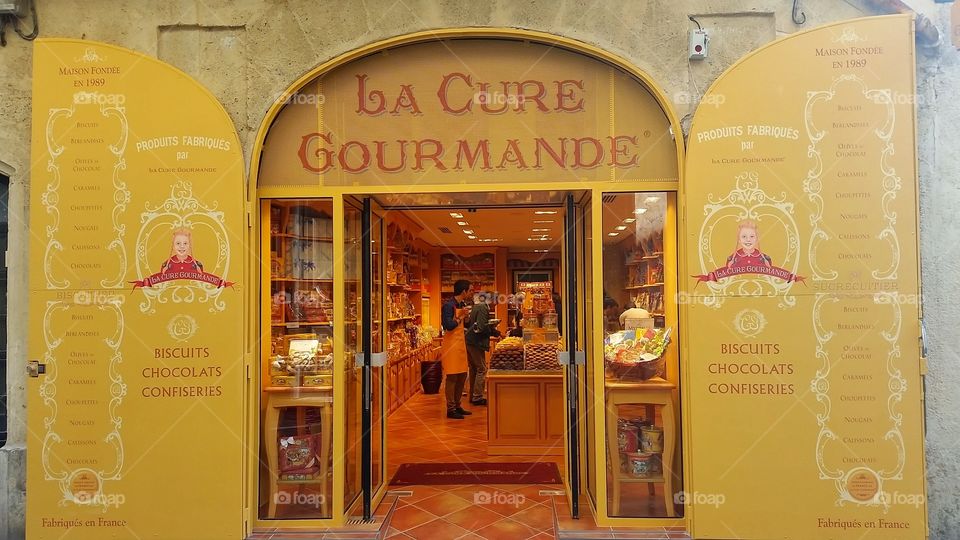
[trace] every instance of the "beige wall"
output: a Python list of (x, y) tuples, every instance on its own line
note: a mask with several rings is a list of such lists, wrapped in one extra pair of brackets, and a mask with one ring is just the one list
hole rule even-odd
[[(801, 3), (807, 19), (802, 28), (791, 21), (792, 2), (785, 0), (559, 0), (555, 1), (395, 0), (288, 0), (282, 3), (247, 0), (172, 0), (161, 2), (134, 0), (38, 0), (42, 36), (83, 38), (121, 45), (167, 61), (194, 76), (220, 99), (236, 124), (248, 163), (254, 135), (272, 101), (293, 81), (323, 61), (360, 46), (395, 35), (438, 28), (464, 26), (502, 26), (540, 30), (581, 40), (622, 56), (651, 75), (672, 99), (680, 117), (693, 112), (697, 96), (706, 90), (715, 77), (739, 57), (776, 37), (837, 20), (873, 14), (860, 0), (805, 0)], [(960, 135), (955, 128), (960, 121), (960, 61), (953, 49), (946, 44), (918, 58), (922, 255), (924, 270), (931, 371), (927, 379), (931, 529), (936, 537), (951, 534), (960, 502), (960, 459), (955, 442), (960, 439), (960, 359), (955, 346), (960, 320), (960, 289), (956, 278), (960, 263), (960, 229), (953, 214), (960, 205), (960, 152)], [(25, 324), (28, 194), (31, 167), (29, 150), (31, 45), (8, 31), (9, 46), (0, 50), (0, 163), (11, 165), (9, 315), (8, 331), (10, 442), (0, 454), (0, 476), (5, 476), (6, 490), (0, 490), (0, 538), (21, 537), (24, 493), (23, 477)], [(686, 52), (691, 13), (712, 33), (708, 60), (690, 64)], [(935, 6), (931, 0), (915, 0), (908, 3), (936, 20), (947, 37), (949, 6)]]

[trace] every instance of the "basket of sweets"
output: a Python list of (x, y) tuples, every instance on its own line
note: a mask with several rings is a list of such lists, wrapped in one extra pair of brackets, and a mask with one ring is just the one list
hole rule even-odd
[(618, 379), (632, 381), (644, 381), (664, 373), (664, 353), (670, 340), (671, 328), (662, 329), (641, 329), (624, 331), (612, 334), (605, 340), (604, 353), (605, 364), (609, 371)]

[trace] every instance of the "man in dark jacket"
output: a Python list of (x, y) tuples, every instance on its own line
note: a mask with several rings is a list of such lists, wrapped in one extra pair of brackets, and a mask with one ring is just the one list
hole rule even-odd
[(469, 314), (465, 324), (465, 334), (464, 339), (466, 347), (469, 370), (469, 376), (471, 404), (479, 406), (486, 405), (485, 387), (487, 367), (486, 360), (486, 353), (490, 348), (490, 336), (500, 337), (500, 332), (489, 324), (490, 318), (490, 312), (488, 304), (490, 293), (480, 293)]

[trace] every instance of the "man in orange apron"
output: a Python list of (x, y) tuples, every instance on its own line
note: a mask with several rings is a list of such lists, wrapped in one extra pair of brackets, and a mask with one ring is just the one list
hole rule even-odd
[(461, 402), (468, 371), (467, 353), (464, 338), (464, 330), (463, 321), (469, 312), (464, 303), (471, 295), (471, 283), (467, 280), (459, 280), (454, 283), (453, 292), (454, 296), (442, 305), (441, 314), (441, 324), (444, 331), (441, 344), (441, 363), (446, 378), (445, 383), (445, 390), (447, 405), (447, 418), (456, 419), (462, 419), (471, 412), (462, 409)]

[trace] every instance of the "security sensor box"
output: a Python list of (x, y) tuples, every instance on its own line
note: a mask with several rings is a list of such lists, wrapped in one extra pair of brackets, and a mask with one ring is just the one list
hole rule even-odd
[(701, 60), (707, 57), (707, 53), (708, 35), (706, 30), (700, 29), (690, 30), (689, 47), (689, 56), (690, 60)]
[(0, 15), (14, 15), (19, 17), (25, 15), (27, 10), (26, 4), (27, 0), (0, 0)]

